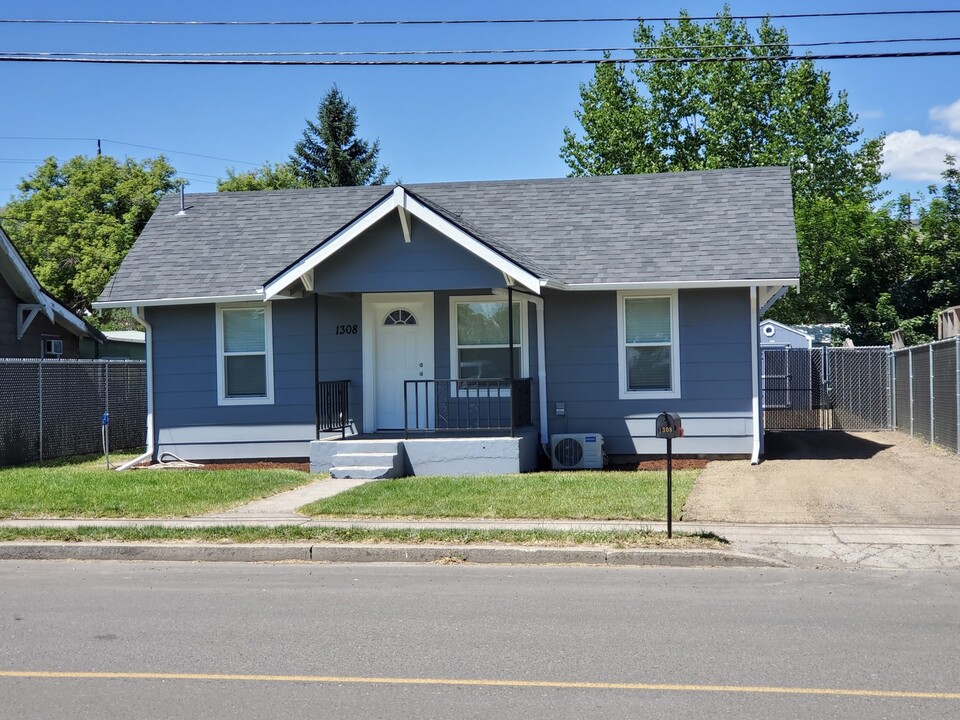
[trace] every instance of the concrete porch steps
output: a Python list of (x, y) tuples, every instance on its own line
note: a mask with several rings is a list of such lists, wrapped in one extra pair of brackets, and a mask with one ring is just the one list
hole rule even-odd
[(330, 472), (331, 477), (337, 478), (381, 479), (399, 477), (402, 469), (399, 443), (391, 442), (342, 441), (343, 445), (333, 457)]

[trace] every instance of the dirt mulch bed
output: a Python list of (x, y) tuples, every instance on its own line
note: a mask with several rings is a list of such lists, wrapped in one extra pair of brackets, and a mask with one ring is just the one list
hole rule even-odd
[[(666, 471), (666, 458), (659, 459), (650, 459), (632, 463), (620, 463), (608, 465), (605, 469), (622, 471), (653, 470)], [(706, 459), (698, 458), (674, 458), (672, 462), (673, 470), (701, 469), (705, 468), (710, 461)]]

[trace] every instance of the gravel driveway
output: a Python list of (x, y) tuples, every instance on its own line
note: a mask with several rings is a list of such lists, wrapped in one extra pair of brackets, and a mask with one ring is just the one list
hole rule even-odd
[(710, 462), (699, 477), (683, 509), (683, 521), (773, 522), (833, 524), (852, 523), (902, 525), (960, 525), (960, 455), (921, 443), (898, 432), (869, 432), (857, 433), (802, 431), (769, 433), (766, 438), (766, 460), (755, 467), (743, 459)]

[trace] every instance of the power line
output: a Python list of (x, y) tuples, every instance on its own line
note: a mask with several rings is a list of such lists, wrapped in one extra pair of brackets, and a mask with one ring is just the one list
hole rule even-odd
[[(129, 26), (406, 26), (431, 25), (548, 24), (647, 22), (665, 22), (685, 19), (697, 21), (718, 19), (716, 15), (702, 16), (608, 17), (552, 18), (498, 18), (446, 19), (294, 20), (211, 21), (161, 20), (73, 19), (34, 19), (0, 18), (0, 24), (100, 25)], [(799, 13), (725, 16), (735, 20), (788, 19), (896, 16), (958, 14), (960, 9), (912, 9), (904, 10)]]
[(903, 58), (927, 58), (960, 56), (960, 50), (936, 50), (868, 53), (806, 54), (785, 54), (766, 56), (661, 57), (605, 58), (581, 58), (460, 60), (287, 60), (265, 59), (221, 59), (207, 58), (185, 59), (106, 57), (50, 57), (31, 55), (0, 55), (0, 62), (74, 63), (127, 65), (236, 66), (506, 66), (543, 65), (657, 64), (682, 64), (736, 62), (779, 62), (809, 60), (833, 60)]
[[(105, 138), (77, 137), (56, 137), (22, 136), (0, 136), (0, 140), (35, 141), (59, 141), (82, 142), (100, 142), (144, 149), (148, 149), (171, 154), (182, 155), (254, 166), (258, 167), (263, 163), (257, 163), (195, 153), (132, 143)], [(43, 162), (42, 160), (28, 162)]]
[[(643, 52), (659, 49), (659, 46), (622, 46), (618, 47), (534, 48), (395, 50), (308, 51), (268, 51), (190, 52), (157, 52), (21, 51), (5, 53), (10, 57), (35, 57), (70, 58), (74, 57), (107, 58), (241, 58), (272, 57), (367, 57), (467, 55), (532, 54), (624, 52), (630, 51)], [(953, 36), (821, 41), (789, 43), (706, 44), (671, 46), (670, 50), (754, 50), (774, 48), (795, 48), (887, 44), (948, 42), (960, 41), (960, 37)]]

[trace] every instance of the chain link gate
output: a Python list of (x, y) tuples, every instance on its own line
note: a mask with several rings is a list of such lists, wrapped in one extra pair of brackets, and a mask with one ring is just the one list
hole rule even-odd
[(764, 348), (761, 355), (761, 380), (765, 430), (839, 430), (858, 431), (890, 429), (891, 423), (890, 350), (886, 347), (865, 347), (861, 348)]

